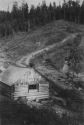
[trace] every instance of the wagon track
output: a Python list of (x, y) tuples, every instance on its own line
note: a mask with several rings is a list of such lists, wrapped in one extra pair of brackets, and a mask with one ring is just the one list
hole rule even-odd
[(59, 47), (66, 42), (68, 41), (66, 40), (73, 39), (76, 37), (77, 33), (73, 34), (72, 34), (64, 39), (59, 43), (56, 43), (52, 45), (48, 45), (50, 46), (44, 48), (40, 50), (38, 50), (34, 52), (30, 53), (32, 54), (27, 54), (27, 55), (23, 57), (19, 60), (16, 62), (16, 65), (20, 67), (25, 67), (26, 68), (28, 66), (31, 59), (35, 58), (36, 55), (41, 54), (45, 51), (47, 52), (48, 51), (56, 47)]

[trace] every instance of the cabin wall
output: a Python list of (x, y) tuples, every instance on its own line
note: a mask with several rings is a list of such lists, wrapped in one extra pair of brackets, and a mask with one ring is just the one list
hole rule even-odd
[(7, 98), (10, 99), (11, 97), (11, 87), (0, 81), (0, 101), (1, 103), (4, 99), (4, 102)]
[(48, 84), (43, 83), (45, 84), (39, 84), (41, 83), (37, 84), (37, 88), (35, 89), (29, 89), (29, 85), (32, 85), (27, 83), (25, 84), (20, 84), (16, 85), (12, 88), (14, 88), (14, 90), (12, 94), (15, 101), (16, 100), (20, 97), (26, 97), (27, 100), (37, 100), (42, 99), (49, 98), (49, 84), (47, 83)]

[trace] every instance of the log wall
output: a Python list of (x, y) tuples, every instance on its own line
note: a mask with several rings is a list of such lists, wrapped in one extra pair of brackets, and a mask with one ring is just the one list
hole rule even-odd
[(1, 97), (0, 102), (2, 101), (6, 98), (11, 99), (11, 87), (4, 83), (0, 81), (0, 96), (3, 97), (3, 100), (2, 99)]
[(22, 84), (17, 84), (13, 85), (12, 89), (13, 87), (12, 91), (13, 89), (12, 94), (12, 95), (14, 99), (15, 100), (16, 100), (20, 97), (26, 97), (27, 100), (38, 100), (42, 99), (49, 98), (49, 83), (38, 83), (35, 85), (39, 86), (35, 89), (29, 89), (29, 85), (30, 85), (32, 84), (24, 83), (25, 84), (20, 83)]

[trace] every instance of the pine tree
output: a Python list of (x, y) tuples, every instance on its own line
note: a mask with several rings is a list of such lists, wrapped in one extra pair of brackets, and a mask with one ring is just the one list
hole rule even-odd
[(32, 5), (30, 9), (29, 17), (30, 19), (30, 27), (32, 28), (35, 24), (35, 9), (33, 5)]
[(18, 17), (18, 3), (16, 2), (13, 3), (12, 12), (11, 11), (12, 15), (12, 19), (13, 17), (14, 19)]
[(56, 4), (57, 3), (53, 2), (53, 18), (55, 21), (56, 17)]
[(63, 17), (65, 21), (66, 19), (66, 11), (67, 5), (66, 0), (64, 0), (62, 7), (63, 13)]
[(46, 24), (48, 20), (48, 19), (47, 6), (45, 1), (42, 2), (41, 11), (41, 22), (42, 24)]
[(23, 29), (24, 31), (28, 31), (28, 4), (26, 3), (22, 3), (22, 11), (23, 19), (22, 17), (23, 23)]
[(80, 21), (83, 25), (84, 23), (84, 0), (83, 1), (81, 7), (80, 17)]

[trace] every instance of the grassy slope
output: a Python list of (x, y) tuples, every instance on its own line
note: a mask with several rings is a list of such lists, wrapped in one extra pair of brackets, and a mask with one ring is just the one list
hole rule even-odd
[(15, 36), (11, 36), (7, 38), (1, 38), (0, 41), (1, 48), (3, 52), (5, 52), (8, 58), (14, 60), (21, 58), (22, 56), (27, 54), (33, 51), (37, 50), (41, 48), (43, 48), (48, 45), (51, 44), (58, 42), (73, 32), (78, 32), (79, 29), (77, 29), (78, 27), (73, 24), (69, 24), (68, 22), (60, 21), (56, 21), (52, 23), (51, 23), (39, 28), (29, 32), (30, 33), (18, 33), (13, 35)]

